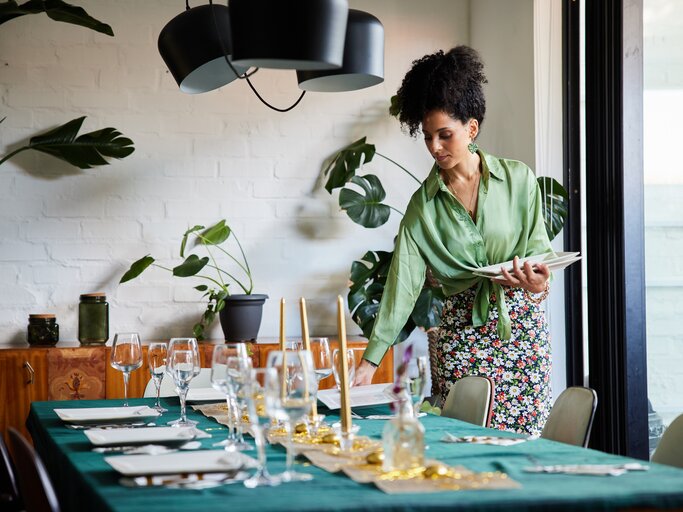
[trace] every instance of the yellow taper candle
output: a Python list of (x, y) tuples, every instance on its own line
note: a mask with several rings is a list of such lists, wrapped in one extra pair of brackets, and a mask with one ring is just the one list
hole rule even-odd
[[(310, 340), (308, 326), (306, 306), (306, 302), (304, 297), (300, 297), (300, 307), (301, 327), (304, 350), (310, 351), (313, 358)], [(315, 399), (311, 406), (311, 410), (310, 414), (312, 418), (313, 417), (317, 416), (317, 404)]]
[(340, 364), (341, 364), (340, 373), (340, 382), (341, 406), (340, 415), (341, 419), (342, 433), (350, 433), (352, 425), (348, 376), (349, 374), (347, 352), (347, 345), (345, 321), (344, 307), (343, 298), (339, 295), (337, 299), (338, 311), (338, 337)]
[(285, 326), (285, 299), (281, 297), (280, 304), (280, 318), (279, 341), (279, 349), (282, 354), (281, 383), (281, 391), (282, 399), (284, 400), (287, 394), (287, 374), (288, 370), (286, 349)]

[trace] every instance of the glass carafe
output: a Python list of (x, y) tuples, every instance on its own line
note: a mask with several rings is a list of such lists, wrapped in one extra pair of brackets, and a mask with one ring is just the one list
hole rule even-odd
[(396, 416), (385, 423), (382, 438), (384, 457), (383, 467), (384, 471), (403, 471), (424, 466), (424, 428), (418, 419), (414, 416), (411, 397), (406, 381), (403, 381), (396, 395)]

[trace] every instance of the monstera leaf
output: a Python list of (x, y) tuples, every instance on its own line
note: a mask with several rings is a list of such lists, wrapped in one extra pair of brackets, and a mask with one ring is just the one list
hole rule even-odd
[(110, 36), (114, 35), (111, 27), (88, 15), (86, 11), (80, 7), (68, 4), (61, 0), (30, 0), (20, 5), (14, 0), (10, 0), (5, 2), (0, 3), (0, 24), (4, 23), (18, 17), (30, 14), (34, 14), (44, 12), (53, 20), (82, 26)]
[(113, 128), (106, 128), (76, 137), (86, 116), (82, 116), (45, 133), (31, 138), (29, 144), (14, 151), (0, 160), (0, 164), (22, 151), (31, 149), (51, 155), (82, 169), (88, 169), (94, 166), (109, 164), (104, 157), (108, 157), (120, 159), (130, 155), (134, 150), (132, 141)]
[(179, 277), (190, 277), (195, 275), (207, 265), (209, 261), (209, 257), (200, 258), (194, 254), (190, 254), (183, 263), (173, 268), (173, 275)]
[(544, 222), (549, 239), (553, 240), (562, 229), (566, 220), (568, 213), (568, 204), (569, 200), (567, 192), (561, 184), (551, 177), (539, 177), (537, 179), (541, 192), (543, 215)]
[[(351, 283), (347, 301), (354, 321), (361, 329), (365, 336), (369, 337), (373, 330), (385, 286), (393, 252), (381, 251), (367, 251), (360, 261), (353, 261), (350, 278)], [(403, 342), (418, 325), (426, 330), (439, 324), (443, 304), (443, 295), (440, 288), (424, 287), (410, 317), (399, 333), (395, 342)]]
[(341, 191), (339, 197), (339, 205), (355, 223), (368, 228), (375, 228), (386, 223), (391, 213), (390, 207), (380, 202), (385, 199), (386, 194), (378, 177), (371, 174), (361, 176), (353, 176), (349, 182), (359, 186), (365, 193), (364, 195), (352, 189), (344, 187)]
[(323, 166), (323, 175), (329, 176), (324, 188), (331, 193), (334, 188), (342, 187), (347, 183), (360, 167), (363, 163), (367, 163), (371, 161), (375, 154), (375, 146), (366, 142), (365, 136), (342, 149), (325, 162)]
[(119, 283), (124, 283), (131, 280), (138, 276), (151, 265), (154, 263), (155, 259), (151, 255), (147, 255), (134, 262), (126, 273), (121, 278)]

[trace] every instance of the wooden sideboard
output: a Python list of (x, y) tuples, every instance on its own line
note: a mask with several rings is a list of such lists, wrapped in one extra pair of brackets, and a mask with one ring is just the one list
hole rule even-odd
[[(44, 348), (34, 347), (17, 348), (9, 347), (0, 349), (0, 433), (6, 436), (7, 428), (11, 426), (20, 430), (26, 436), (25, 423), (32, 401), (123, 398), (123, 380), (121, 372), (114, 369), (109, 364), (111, 346), (83, 347), (73, 342), (60, 342), (57, 346)], [(145, 345), (143, 366), (130, 374), (129, 397), (142, 397), (149, 378)], [(275, 340), (249, 344), (254, 366), (265, 367), (268, 352), (279, 348)], [(375, 374), (373, 381), (379, 383), (393, 381), (393, 351), (389, 351)], [(213, 347), (223, 341), (200, 341), (200, 355), (203, 367), (210, 367)], [(349, 340), (349, 348), (355, 348), (356, 362), (360, 360), (367, 342), (363, 340)], [(334, 386), (333, 376), (321, 381), (321, 390)], [(330, 339), (330, 350), (337, 347), (336, 341)]]

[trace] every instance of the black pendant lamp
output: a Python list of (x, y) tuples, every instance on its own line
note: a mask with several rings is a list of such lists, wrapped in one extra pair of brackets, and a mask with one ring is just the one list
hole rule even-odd
[(343, 61), (345, 36), (348, 12), (348, 0), (229, 0), (233, 44), (232, 63), (246, 67), (257, 67), (283, 69), (318, 70), (339, 68)]
[[(231, 82), (238, 78), (225, 60), (232, 52), (230, 12), (227, 6), (210, 4), (195, 7), (187, 10), (174, 18), (163, 28), (158, 39), (158, 49), (168, 68), (182, 91), (191, 94), (208, 92)], [(235, 65), (236, 72), (243, 74), (247, 68)]]
[(332, 70), (297, 70), (297, 77), (300, 88), (307, 91), (324, 92), (337, 92), (357, 90), (373, 86), (384, 81), (384, 28), (380, 21), (374, 16), (364, 11), (349, 9), (345, 43), (343, 64), (340, 69)]

